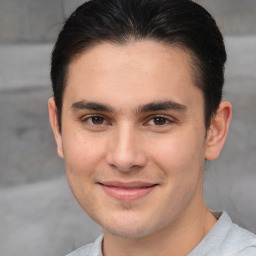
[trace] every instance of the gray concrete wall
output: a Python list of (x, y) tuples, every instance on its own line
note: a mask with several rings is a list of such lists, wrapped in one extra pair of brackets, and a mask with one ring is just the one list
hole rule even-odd
[(55, 41), (57, 34), (61, 27), (64, 21), (76, 7), (85, 1), (79, 0), (0, 0), (0, 43), (47, 43)]
[(52, 41), (56, 38), (56, 34), (59, 29), (61, 24), (63, 20), (63, 5), (62, 1), (42, 0), (0, 0), (0, 38), (2, 43), (32, 43), (39, 42), (39, 43)]
[[(80, 0), (0, 0), (0, 42), (5, 43), (38, 43), (53, 42), (56, 38), (57, 33), (64, 21), (76, 7), (84, 1)], [(211, 11), (216, 18), (221, 29), (226, 35), (251, 34), (256, 34), (256, 4), (255, 0), (201, 0), (196, 1), (201, 4)]]
[(256, 34), (256, 1), (254, 0), (199, 0), (194, 1), (202, 4), (216, 19), (219, 26), (223, 33), (227, 35), (239, 35), (252, 34)]
[[(54, 139), (48, 122), (47, 101), (51, 94), (49, 74), (50, 53), (60, 25), (69, 14), (81, 1), (67, 0), (0, 0), (0, 86), (0, 256), (13, 256), (24, 255), (28, 256), (63, 255), (84, 244), (91, 241), (100, 233), (100, 229), (80, 208), (72, 196), (66, 180), (63, 162), (57, 157)], [(231, 101), (234, 111), (230, 132), (221, 156), (217, 161), (212, 162), (207, 166), (205, 182), (205, 197), (209, 207), (217, 209), (224, 209), (228, 211), (235, 222), (256, 233), (256, 205), (255, 200), (256, 188), (255, 184), (256, 180), (256, 76), (256, 40), (255, 25), (256, 1), (221, 0), (201, 0), (200, 2), (211, 9), (224, 32), (228, 55), (228, 60), (226, 73), (225, 98)]]

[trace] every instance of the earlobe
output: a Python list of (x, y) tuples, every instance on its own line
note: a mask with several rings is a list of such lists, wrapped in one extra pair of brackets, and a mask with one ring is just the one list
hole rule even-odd
[(55, 139), (57, 146), (57, 151), (58, 155), (62, 158), (64, 157), (63, 151), (62, 140), (61, 132), (60, 132), (58, 120), (57, 115), (57, 111), (55, 101), (53, 97), (49, 99), (48, 104), (49, 118), (50, 124), (52, 128), (55, 138)]
[(211, 124), (208, 130), (206, 145), (205, 158), (208, 160), (213, 160), (217, 159), (219, 155), (227, 137), (229, 126), (231, 120), (232, 114), (232, 105), (228, 102), (221, 102), (219, 106), (218, 110), (216, 114), (212, 119)]

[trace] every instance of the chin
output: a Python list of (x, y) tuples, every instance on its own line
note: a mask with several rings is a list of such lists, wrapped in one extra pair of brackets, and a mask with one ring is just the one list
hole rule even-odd
[(117, 223), (116, 221), (111, 224), (112, 223), (107, 223), (107, 225), (102, 225), (103, 227), (103, 231), (109, 233), (114, 236), (122, 238), (131, 239), (140, 239), (149, 236), (158, 231), (158, 228), (161, 229), (153, 226), (149, 226), (149, 223), (147, 223), (137, 220), (138, 221), (133, 220), (127, 221), (127, 219), (123, 219), (125, 220), (121, 223)]
[(131, 239), (139, 239), (147, 236), (151, 234), (149, 232), (149, 234), (144, 230), (145, 231), (136, 230), (136, 227), (132, 228), (134, 229), (120, 229), (118, 230), (117, 228), (113, 229), (109, 228), (104, 228), (104, 231), (111, 234), (111, 235), (122, 238)]

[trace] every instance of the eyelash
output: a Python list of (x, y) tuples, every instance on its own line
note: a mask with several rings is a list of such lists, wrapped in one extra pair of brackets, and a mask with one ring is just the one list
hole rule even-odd
[[(169, 124), (174, 123), (174, 119), (172, 119), (169, 117), (168, 117), (161, 115), (158, 115), (150, 117), (146, 123), (149, 125), (156, 126), (165, 126)], [(155, 123), (153, 124), (149, 124), (150, 121), (154, 122), (155, 121), (158, 119), (162, 120), (160, 119), (162, 119), (163, 122), (164, 120), (164, 124), (156, 125)]]
[[(104, 125), (104, 123), (107, 122), (106, 118), (100, 115), (88, 115), (90, 116), (86, 116), (81, 119), (81, 122), (84, 123), (82, 124), (87, 123), (92, 126), (100, 126)], [(102, 120), (104, 122), (103, 124), (94, 124), (92, 120), (94, 118), (98, 118)], [(88, 121), (91, 119), (91, 122)]]
[[(171, 124), (175, 122), (176, 121), (172, 118), (161, 115), (155, 115), (150, 117), (149, 117), (145, 123), (142, 124), (145, 126), (156, 126), (163, 127), (169, 124)], [(111, 122), (107, 120), (107, 118), (103, 116), (99, 115), (90, 115), (82, 118), (81, 121), (84, 124), (88, 124), (91, 126), (96, 127), (100, 127), (106, 125), (111, 125)], [(165, 122), (162, 124), (158, 124), (160, 125), (154, 124), (156, 123), (150, 124), (150, 122), (155, 122), (158, 118), (159, 120)], [(98, 124), (93, 123), (93, 118), (100, 119), (101, 122), (102, 120), (102, 123)], [(91, 120), (91, 121), (88, 120), (92, 119)]]

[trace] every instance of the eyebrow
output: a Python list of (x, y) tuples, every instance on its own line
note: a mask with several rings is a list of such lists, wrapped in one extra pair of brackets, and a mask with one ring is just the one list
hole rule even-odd
[(85, 109), (90, 110), (103, 112), (114, 113), (115, 111), (112, 107), (106, 104), (98, 103), (99, 102), (94, 102), (83, 100), (81, 100), (81, 101), (73, 103), (71, 107), (74, 110), (80, 110)]
[(136, 109), (136, 113), (140, 114), (142, 113), (151, 112), (162, 111), (173, 110), (178, 111), (182, 111), (182, 112), (187, 110), (187, 106), (173, 101), (162, 101), (158, 102), (153, 102), (145, 105), (139, 106), (137, 110)]
[[(173, 101), (168, 100), (170, 101), (165, 101), (153, 102), (143, 105), (139, 106), (135, 111), (136, 114), (140, 114), (149, 112), (164, 111), (170, 110), (181, 111), (185, 111), (187, 110), (187, 106)], [(84, 110), (82, 109), (97, 111), (102, 112), (113, 113), (117, 112), (110, 105), (94, 102), (83, 100), (82, 100), (72, 104), (71, 108), (74, 110)]]

